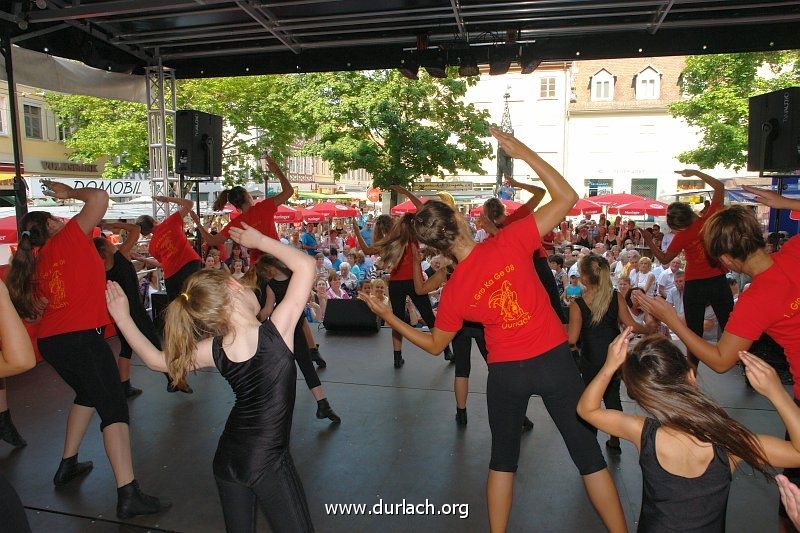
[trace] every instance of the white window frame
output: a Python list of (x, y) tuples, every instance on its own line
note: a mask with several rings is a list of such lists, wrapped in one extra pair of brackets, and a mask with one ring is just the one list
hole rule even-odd
[(604, 68), (592, 77), (591, 88), (591, 101), (613, 101), (615, 89), (615, 80), (613, 75)]
[(550, 99), (557, 99), (557, 78), (554, 76), (544, 76), (540, 78), (539, 87), (539, 100)]
[(651, 67), (647, 67), (636, 75), (636, 89), (635, 91), (637, 100), (656, 100), (660, 99), (660, 88), (661, 74)]
[[(23, 103), (23, 111), (22, 115), (23, 121), (23, 130), (25, 134), (25, 138), (35, 140), (45, 140), (44, 121), (44, 107), (40, 105), (32, 103)], [(39, 110), (39, 132), (40, 136), (38, 137), (28, 135), (27, 120), (25, 109), (25, 107), (36, 108)]]

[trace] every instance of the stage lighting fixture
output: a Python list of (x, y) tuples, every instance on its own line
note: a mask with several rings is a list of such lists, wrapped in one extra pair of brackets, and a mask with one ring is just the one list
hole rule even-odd
[(459, 55), (459, 75), (464, 77), (469, 76), (479, 76), (480, 72), (476, 58), (470, 53)]
[(489, 75), (501, 75), (507, 73), (514, 57), (514, 50), (507, 46), (497, 46), (489, 49)]
[(532, 49), (528, 48), (523, 48), (519, 61), (522, 74), (529, 74), (535, 71), (535, 69), (542, 63), (542, 59), (538, 57), (534, 54)]
[(408, 79), (413, 80), (418, 80), (419, 63), (417, 59), (410, 55), (406, 55), (401, 61), (401, 65), (398, 69), (401, 75)]
[(440, 50), (430, 50), (427, 55), (419, 61), (431, 77), (442, 79), (447, 78), (447, 72), (448, 58), (446, 53)]

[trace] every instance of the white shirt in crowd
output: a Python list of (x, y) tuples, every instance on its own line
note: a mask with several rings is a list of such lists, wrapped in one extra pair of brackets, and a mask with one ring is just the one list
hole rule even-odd
[[(632, 286), (640, 288), (645, 291), (648, 296), (654, 296), (656, 293), (656, 285), (655, 276), (652, 272), (642, 273), (636, 270), (632, 270), (629, 275), (629, 279)], [(652, 282), (648, 290), (646, 287), (648, 282), (652, 277)]]
[(668, 294), (675, 286), (674, 281), (674, 275), (673, 271), (669, 268), (665, 269), (658, 278), (658, 283), (659, 287), (663, 288), (664, 294)]
[(683, 294), (679, 291), (677, 287), (673, 286), (667, 293), (666, 301), (672, 305), (675, 309), (679, 317), (684, 317), (684, 311)]
[(489, 235), (488, 234), (485, 230), (481, 228), (476, 231), (475, 236), (475, 242), (480, 243), (487, 239)]
[(328, 269), (333, 269), (332, 263), (328, 257), (324, 257), (323, 261), (323, 265)]
[(666, 251), (669, 245), (673, 239), (675, 234), (671, 232), (667, 233), (664, 233), (664, 234), (661, 245), (661, 249), (662, 251)]

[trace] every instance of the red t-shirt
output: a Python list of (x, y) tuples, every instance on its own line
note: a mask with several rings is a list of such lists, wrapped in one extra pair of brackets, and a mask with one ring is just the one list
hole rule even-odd
[[(532, 215), (532, 212), (526, 203), (521, 206), (511, 214), (507, 216), (503, 223), (504, 227), (517, 221), (521, 220), (527, 216)], [(533, 256), (535, 258), (547, 258), (549, 255), (547, 249), (542, 244), (534, 251)], [(551, 231), (548, 235), (552, 235)]]
[(684, 249), (686, 260), (685, 279), (687, 281), (711, 278), (725, 274), (727, 270), (720, 266), (712, 266), (706, 253), (705, 247), (700, 235), (705, 222), (714, 213), (721, 210), (723, 206), (719, 204), (711, 204), (705, 215), (700, 217), (684, 230), (676, 232), (668, 247), (667, 252), (677, 254)]
[[(241, 228), (243, 222), (256, 229), (265, 235), (275, 240), (279, 240), (274, 220), (277, 209), (273, 198), (269, 198), (251, 206), (248, 210), (229, 222), (220, 232), (224, 236), (229, 238), (229, 234), (230, 228), (235, 227)], [(250, 265), (254, 265), (263, 252), (252, 248), (249, 252)]]
[(412, 246), (419, 248), (419, 244), (416, 242), (406, 244), (402, 258), (398, 264), (390, 273), (390, 280), (398, 281), (405, 280), (413, 280), (413, 268), (421, 268), (421, 264), (414, 265)]
[(534, 217), (524, 218), (504, 228), (495, 237), (476, 245), (472, 252), (459, 264), (443, 290), (435, 327), (444, 331), (455, 332), (461, 329), (464, 321), (478, 322), (484, 324), (489, 363), (524, 360), (540, 355), (565, 342), (567, 338), (563, 326), (553, 310), (547, 293), (538, 278), (530, 256), (541, 244)]
[(49, 239), (39, 251), (36, 268), (36, 275), (39, 294), (47, 299), (48, 303), (39, 324), (38, 337), (43, 338), (59, 334), (99, 328), (111, 323), (105, 300), (106, 273), (104, 263), (100, 257), (90, 237), (82, 231), (75, 218), (72, 218), (59, 233)]
[(183, 215), (178, 211), (169, 216), (153, 229), (149, 249), (150, 254), (161, 263), (165, 278), (169, 278), (175, 274), (188, 263), (192, 261), (200, 261), (200, 257), (188, 241), (184, 232), (183, 221)]
[(800, 397), (800, 278), (797, 267), (800, 263), (800, 237), (795, 236), (784, 245), (779, 252), (772, 254), (773, 265), (755, 277), (747, 290), (741, 293), (725, 327), (725, 331), (739, 337), (755, 341), (765, 332), (783, 347), (795, 382), (793, 388), (796, 399)]

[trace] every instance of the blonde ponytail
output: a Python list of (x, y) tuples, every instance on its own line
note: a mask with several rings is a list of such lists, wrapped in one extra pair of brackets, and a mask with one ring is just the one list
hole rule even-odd
[(608, 261), (604, 258), (600, 256), (591, 255), (582, 259), (580, 265), (580, 271), (588, 286), (587, 288), (593, 290), (593, 295), (591, 303), (586, 303), (591, 312), (591, 325), (597, 325), (602, 320), (608, 310), (610, 304), (614, 295), (614, 291), (611, 280), (610, 269)]

